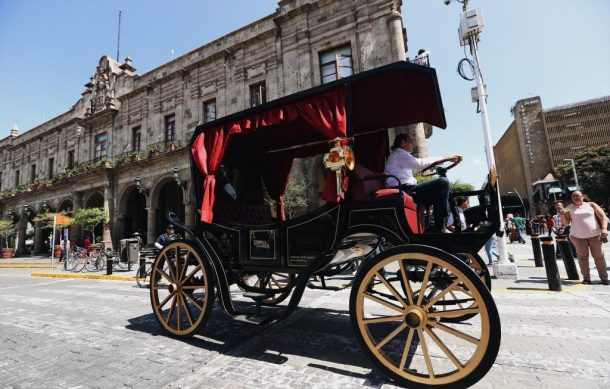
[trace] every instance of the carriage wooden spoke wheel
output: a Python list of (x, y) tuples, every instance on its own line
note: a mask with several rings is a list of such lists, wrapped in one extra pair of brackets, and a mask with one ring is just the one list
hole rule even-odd
[(150, 290), (152, 307), (156, 319), (162, 327), (172, 335), (185, 336), (193, 334), (195, 330), (207, 320), (210, 314), (214, 296), (213, 280), (208, 262), (195, 248), (192, 244), (182, 241), (177, 241), (171, 243), (163, 248), (158, 255), (152, 267)]
[[(441, 250), (426, 246), (410, 245), (390, 249), (364, 264), (355, 281), (350, 298), (350, 315), (356, 336), (369, 357), (378, 368), (403, 385), (419, 388), (438, 387), (466, 387), (472, 385), (482, 378), (492, 366), (498, 352), (501, 334), (499, 316), (490, 293), (479, 277), (464, 263), (456, 257)], [(444, 299), (458, 301), (467, 300), (469, 304), (453, 304), (448, 308), (440, 308), (438, 303)], [(443, 319), (451, 319), (471, 315), (467, 324), (458, 323), (442, 323)]]

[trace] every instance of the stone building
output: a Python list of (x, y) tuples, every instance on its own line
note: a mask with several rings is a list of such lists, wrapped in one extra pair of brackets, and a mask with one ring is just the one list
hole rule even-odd
[[(102, 56), (82, 95), (70, 110), (22, 134), (15, 128), (8, 137), (0, 141), (0, 211), (14, 219), (19, 227), (17, 254), (23, 253), (28, 240), (33, 239), (33, 251), (40, 252), (43, 248), (43, 231), (31, 221), (35, 215), (47, 211), (77, 210), (84, 207), (104, 207), (110, 218), (96, 233), (109, 245), (139, 230), (149, 244), (164, 228), (164, 217), (171, 209), (190, 225), (195, 221), (195, 205), (192, 198), (187, 145), (196, 125), (274, 99), (352, 74), (405, 59), (406, 33), (402, 23), (401, 0), (357, 0), (348, 2), (336, 0), (280, 0), (274, 13), (200, 47), (142, 75), (138, 74), (129, 57), (121, 63), (107, 56)], [(410, 131), (418, 141), (418, 151), (425, 156), (425, 137), (431, 135), (431, 128), (418, 125), (401, 131)], [(83, 239), (82, 232), (72, 228), (72, 237)]]
[(538, 212), (547, 212), (549, 199), (535, 194), (533, 183), (541, 181), (559, 165), (565, 164), (567, 159), (571, 159), (580, 149), (595, 147), (610, 144), (610, 96), (598, 98), (543, 110), (540, 96), (517, 101), (512, 111), (514, 120), (494, 147), (498, 168), (500, 187), (503, 194), (516, 189), (522, 196), (524, 201), (529, 203), (530, 207)]

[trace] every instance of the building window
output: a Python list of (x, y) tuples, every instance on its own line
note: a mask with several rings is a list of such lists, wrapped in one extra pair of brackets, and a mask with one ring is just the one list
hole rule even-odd
[(347, 45), (324, 52), (320, 53), (320, 68), (322, 84), (328, 83), (341, 78), (347, 77), (353, 74), (352, 54), (350, 45)]
[(175, 114), (172, 114), (165, 117), (165, 142), (171, 142), (175, 140)]
[(132, 129), (132, 151), (140, 151), (141, 149), (141, 126), (137, 126)]
[(18, 169), (15, 173), (15, 186), (19, 186), (20, 184), (20, 173)]
[(31, 165), (30, 180), (31, 184), (32, 183), (35, 181), (36, 177), (36, 164), (32, 164), (34, 165)]
[(95, 136), (95, 158), (94, 156), (95, 161), (99, 161), (107, 156), (107, 144), (108, 136), (106, 132), (104, 132)]
[(253, 107), (262, 104), (266, 102), (266, 89), (265, 82), (261, 82), (250, 86), (250, 106)]
[(48, 179), (52, 179), (54, 174), (54, 158), (49, 158), (48, 161)]
[(203, 103), (204, 123), (206, 123), (212, 121), (216, 119), (216, 101), (217, 100), (213, 99)]
[(68, 150), (68, 155), (67, 168), (69, 169), (73, 169), (75, 164), (75, 152), (74, 150), (70, 150), (69, 152)]

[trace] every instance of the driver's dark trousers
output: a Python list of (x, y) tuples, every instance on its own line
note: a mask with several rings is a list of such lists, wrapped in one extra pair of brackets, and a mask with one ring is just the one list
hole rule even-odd
[(450, 191), (449, 180), (445, 177), (438, 177), (438, 178), (421, 183), (414, 186), (407, 186), (403, 185), (403, 190), (409, 194), (417, 205), (433, 206), (434, 226), (431, 231), (434, 232), (441, 232), (446, 222), (448, 215), (448, 204)]

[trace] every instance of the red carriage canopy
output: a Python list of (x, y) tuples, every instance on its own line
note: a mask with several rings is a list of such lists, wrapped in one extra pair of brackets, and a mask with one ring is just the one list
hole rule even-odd
[(386, 132), (374, 132), (385, 128), (425, 122), (444, 129), (446, 125), (439, 89), (434, 69), (401, 62), (361, 73), (321, 86), (278, 99), (244, 111), (233, 114), (198, 127), (191, 141), (192, 162), (197, 168), (193, 175), (197, 202), (201, 210), (200, 220), (209, 223), (213, 221), (213, 208), (215, 200), (216, 175), (224, 158), (245, 159), (258, 165), (270, 197), (282, 204), (293, 159), (327, 152), (329, 148), (326, 142), (337, 137), (353, 137), (356, 156), (361, 163), (373, 170), (382, 171), (388, 148)]

